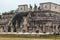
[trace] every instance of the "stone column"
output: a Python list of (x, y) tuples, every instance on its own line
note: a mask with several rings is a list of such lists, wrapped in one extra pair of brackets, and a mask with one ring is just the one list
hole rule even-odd
[(13, 32), (13, 27), (11, 27), (11, 32)]
[(60, 35), (60, 24), (58, 27), (58, 32)]
[(11, 32), (13, 32), (13, 27), (12, 22), (10, 26), (11, 28)]
[(49, 32), (49, 25), (47, 28), (48, 34)]
[(7, 32), (7, 28), (4, 24), (3, 27), (3, 32)]
[(43, 25), (41, 25), (41, 30), (43, 33)]
[(1, 32), (3, 32), (3, 27), (1, 25)]
[(23, 23), (25, 32), (27, 32), (27, 20), (28, 22), (27, 17), (23, 17), (24, 21)]
[(40, 24), (39, 32), (41, 32), (41, 26)]
[(43, 32), (45, 32), (45, 25), (43, 25)]
[(4, 30), (7, 32), (8, 32), (8, 26), (5, 26)]
[(48, 29), (50, 34), (51, 32), (52, 34), (52, 29), (50, 25)]
[(54, 24), (53, 26), (53, 33), (54, 31)]
[(53, 32), (56, 33), (56, 29), (57, 29), (55, 24), (53, 27)]
[(0, 32), (2, 32), (2, 27), (0, 25)]
[(58, 33), (58, 25), (56, 25), (56, 33)]

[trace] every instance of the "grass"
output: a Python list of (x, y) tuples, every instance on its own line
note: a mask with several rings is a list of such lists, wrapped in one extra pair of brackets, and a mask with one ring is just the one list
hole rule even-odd
[(47, 38), (52, 39), (56, 38), (60, 39), (60, 35), (39, 35), (41, 36), (37, 35), (0, 35), (0, 38)]

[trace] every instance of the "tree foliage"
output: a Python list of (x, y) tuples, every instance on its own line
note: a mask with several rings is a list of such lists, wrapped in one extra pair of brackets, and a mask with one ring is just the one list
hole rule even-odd
[(0, 14), (0, 18), (1, 20), (1, 16)]
[(13, 26), (16, 31), (16, 25), (15, 27), (17, 21), (18, 24), (17, 28), (20, 28), (20, 24), (22, 23), (23, 17), (25, 17), (29, 14), (27, 12), (25, 13), (19, 13), (15, 15), (12, 21)]
[(14, 10), (9, 11), (11, 12), (7, 12), (1, 13), (4, 15), (15, 14)]

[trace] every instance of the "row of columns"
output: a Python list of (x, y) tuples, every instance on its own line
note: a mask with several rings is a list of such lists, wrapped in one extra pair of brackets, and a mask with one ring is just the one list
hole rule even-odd
[[(34, 29), (32, 26), (32, 32), (35, 32), (35, 30), (40, 30), (39, 31), (40, 34), (41, 32), (44, 33), (58, 33), (59, 32), (58, 25), (56, 25), (56, 27), (52, 25), (53, 26), (49, 26), (41, 25), (39, 29), (39, 26), (36, 26), (36, 29)], [(41, 29), (41, 27), (42, 27), (42, 28)]]
[[(58, 33), (59, 31), (58, 27), (60, 26), (56, 25), (52, 25), (52, 27), (50, 26), (40, 25), (40, 29), (39, 26), (38, 27), (37, 25), (35, 30), (33, 26), (31, 31), (34, 32), (37, 30), (39, 30), (39, 33), (43, 32), (42, 33), (44, 32), (47, 33), (47, 32), (52, 33), (52, 32), (54, 33)], [(0, 27), (0, 32), (5, 32), (3, 31), (8, 32), (8, 29), (6, 27), (2, 28), (4, 27)], [(27, 33), (28, 30), (26, 26), (20, 30), (26, 30)], [(15, 28), (11, 27), (11, 31), (12, 33), (14, 29)], [(18, 32), (22, 32), (23, 31), (17, 30)], [(41, 29), (41, 27), (42, 27), (42, 28)], [(19, 29), (20, 29), (20, 28), (19, 27)]]

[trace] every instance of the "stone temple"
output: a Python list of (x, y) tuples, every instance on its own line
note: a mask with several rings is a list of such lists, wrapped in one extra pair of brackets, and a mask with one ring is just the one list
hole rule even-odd
[(37, 7), (36, 3), (33, 8), (30, 4), (30, 6), (29, 8), (27, 4), (23, 5), (18, 5), (18, 7), (15, 11), (15, 14), (5, 14), (7, 13), (3, 14), (2, 14), (1, 18), (2, 17), (0, 20), (0, 34), (42, 34), (40, 35), (47, 34), (60, 34), (60, 5), (55, 3), (50, 2), (46, 2), (44, 3), (40, 3), (39, 7)]

